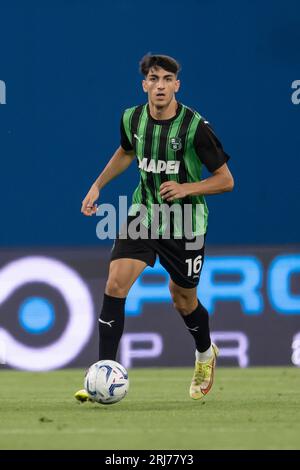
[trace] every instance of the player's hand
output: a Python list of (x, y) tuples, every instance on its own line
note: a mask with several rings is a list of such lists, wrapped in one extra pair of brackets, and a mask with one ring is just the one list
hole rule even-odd
[(186, 197), (188, 194), (185, 183), (181, 184), (174, 181), (167, 181), (169, 182), (164, 182), (160, 187), (160, 194), (163, 200), (169, 201), (173, 201), (175, 199), (180, 199)]
[(92, 185), (92, 186), (88, 193), (82, 202), (81, 212), (86, 216), (90, 216), (96, 213), (97, 209), (97, 204), (95, 204), (95, 202), (99, 197), (100, 192), (99, 192), (98, 188), (94, 185)]

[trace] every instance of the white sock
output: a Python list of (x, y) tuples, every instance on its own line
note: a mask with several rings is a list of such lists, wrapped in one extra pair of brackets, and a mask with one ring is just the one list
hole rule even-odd
[(196, 354), (195, 352), (196, 360), (200, 362), (205, 362), (211, 358), (213, 354), (212, 347), (210, 346), (206, 351), (203, 352), (199, 352), (196, 348)]

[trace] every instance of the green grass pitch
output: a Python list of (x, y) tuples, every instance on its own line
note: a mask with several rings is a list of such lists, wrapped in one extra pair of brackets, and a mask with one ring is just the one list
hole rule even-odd
[(73, 398), (74, 391), (82, 387), (83, 370), (64, 370), (46, 373), (31, 373), (15, 371), (0, 371), (0, 449), (154, 449), (300, 449), (300, 370), (295, 368), (218, 368), (213, 389), (204, 400), (194, 401), (189, 398), (188, 391), (192, 370), (184, 368), (164, 369), (134, 369), (129, 371), (130, 387), (128, 396), (122, 401), (114, 405), (107, 406), (89, 403), (79, 404)]

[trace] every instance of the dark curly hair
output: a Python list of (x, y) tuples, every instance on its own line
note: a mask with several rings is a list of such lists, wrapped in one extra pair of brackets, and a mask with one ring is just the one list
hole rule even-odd
[(181, 69), (180, 64), (173, 58), (169, 56), (165, 55), (153, 55), (149, 53), (144, 56), (141, 60), (139, 64), (139, 69), (142, 74), (146, 77), (148, 74), (151, 68), (157, 69), (156, 68), (160, 67), (169, 72), (174, 73), (177, 77), (177, 75)]

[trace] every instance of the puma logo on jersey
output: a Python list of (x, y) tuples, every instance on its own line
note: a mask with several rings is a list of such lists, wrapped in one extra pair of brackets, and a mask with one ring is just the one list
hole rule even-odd
[(167, 174), (178, 174), (179, 172), (180, 161), (172, 161), (156, 160), (152, 159), (148, 162), (147, 158), (143, 158), (139, 163), (139, 168), (147, 172), (158, 173), (164, 172)]
[(134, 134), (134, 137), (137, 141), (138, 139), (139, 144), (141, 142), (142, 138), (143, 137), (140, 137), (136, 134)]

